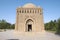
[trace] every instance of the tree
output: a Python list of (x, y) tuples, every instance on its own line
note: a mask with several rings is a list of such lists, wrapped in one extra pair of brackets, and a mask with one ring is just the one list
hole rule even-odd
[(9, 23), (2, 19), (1, 21), (0, 19), (0, 29), (14, 29), (15, 28), (15, 24), (13, 24)]
[(45, 30), (49, 30), (49, 23), (45, 23)]
[(58, 21), (54, 20), (54, 31), (56, 31), (58, 26), (57, 22)]
[(15, 28), (15, 24), (12, 24), (10, 28), (10, 29), (14, 29)]
[(57, 21), (58, 25), (56, 33), (59, 34), (60, 34), (60, 17)]
[(51, 21), (45, 24), (45, 30), (54, 31), (58, 30), (57, 29), (57, 24), (56, 20), (52, 21), (51, 19)]
[(0, 29), (6, 29), (6, 23), (8, 23), (4, 20), (0, 20)]

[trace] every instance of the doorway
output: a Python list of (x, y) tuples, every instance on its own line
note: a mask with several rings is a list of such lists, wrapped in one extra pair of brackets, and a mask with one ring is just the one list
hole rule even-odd
[(33, 30), (32, 31), (33, 27), (33, 21), (30, 19), (29, 18), (26, 22), (26, 30), (24, 31), (28, 32), (32, 32)]
[(28, 24), (28, 32), (32, 31), (32, 24)]

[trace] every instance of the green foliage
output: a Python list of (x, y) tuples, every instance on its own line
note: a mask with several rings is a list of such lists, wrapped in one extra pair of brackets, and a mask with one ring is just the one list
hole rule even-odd
[(57, 23), (56, 22), (51, 20), (50, 22), (45, 24), (45, 30), (47, 30), (56, 31), (57, 27)]
[(60, 34), (60, 17), (57, 22), (59, 23), (57, 23), (58, 25), (56, 33)]
[(15, 25), (13, 24), (11, 24), (7, 22), (4, 20), (0, 20), (0, 29), (14, 29)]
[(15, 29), (15, 24), (12, 24), (10, 28), (11, 29)]
[(45, 24), (45, 30), (52, 31), (57, 31), (55, 32), (60, 34), (60, 17), (58, 20), (54, 20), (54, 21), (51, 20), (50, 22), (46, 23)]

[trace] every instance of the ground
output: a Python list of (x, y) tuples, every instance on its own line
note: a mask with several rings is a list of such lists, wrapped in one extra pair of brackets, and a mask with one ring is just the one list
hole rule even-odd
[(45, 33), (41, 32), (43, 33), (37, 32), (38, 33), (34, 32), (24, 32), (26, 33), (22, 32), (18, 32), (14, 30), (7, 30), (9, 31), (1, 32), (0, 33), (0, 40), (60, 40), (60, 36), (57, 35), (49, 32), (43, 32)]

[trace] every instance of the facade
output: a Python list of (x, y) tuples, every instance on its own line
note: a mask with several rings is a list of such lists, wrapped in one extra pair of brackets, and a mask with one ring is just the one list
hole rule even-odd
[(38, 7), (31, 3), (29, 3), (27, 4), (23, 5), (25, 6), (19, 7), (16, 9), (16, 20), (15, 29), (16, 31), (25, 32), (40, 32), (44, 31), (44, 27), (43, 18), (43, 12), (41, 7)]

